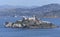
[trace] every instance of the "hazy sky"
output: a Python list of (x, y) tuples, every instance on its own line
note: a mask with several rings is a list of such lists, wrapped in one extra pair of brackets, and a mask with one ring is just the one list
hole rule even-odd
[(59, 3), (60, 5), (60, 0), (0, 0), (0, 5), (15, 5), (26, 6), (39, 6), (48, 4), (53, 3)]

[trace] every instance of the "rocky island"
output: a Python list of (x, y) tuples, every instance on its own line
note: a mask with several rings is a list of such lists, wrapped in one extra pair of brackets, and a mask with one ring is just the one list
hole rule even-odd
[(28, 17), (30, 18), (23, 17), (23, 19), (21, 20), (17, 20), (17, 21), (13, 23), (11, 22), (7, 22), (5, 23), (5, 27), (14, 28), (28, 28), (32, 29), (37, 28), (44, 28), (42, 29), (51, 28), (55, 28), (59, 27), (55, 25), (50, 22), (46, 21), (39, 20), (36, 16), (32, 16), (34, 17)]

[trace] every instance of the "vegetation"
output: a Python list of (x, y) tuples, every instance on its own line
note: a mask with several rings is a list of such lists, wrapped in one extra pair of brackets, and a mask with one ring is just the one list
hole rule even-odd
[(42, 7), (30, 8), (12, 8), (8, 9), (10, 8), (5, 9), (7, 8), (0, 9), (0, 16), (16, 16), (14, 15), (19, 16), (28, 16), (26, 15), (30, 16), (35, 15), (39, 17), (60, 17), (60, 4), (47, 4), (49, 5), (40, 6)]

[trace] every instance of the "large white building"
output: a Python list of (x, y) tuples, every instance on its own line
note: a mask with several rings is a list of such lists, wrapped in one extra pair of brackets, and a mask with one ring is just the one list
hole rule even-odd
[(28, 18), (24, 16), (23, 17), (26, 21), (27, 19), (30, 20), (36, 20), (36, 16), (30, 17)]

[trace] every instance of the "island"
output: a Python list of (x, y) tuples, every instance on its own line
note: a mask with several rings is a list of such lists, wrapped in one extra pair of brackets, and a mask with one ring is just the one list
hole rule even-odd
[(17, 20), (17, 21), (13, 23), (14, 22), (5, 22), (5, 27), (10, 28), (24, 28), (35, 29), (39, 28), (44, 29), (52, 28), (56, 28), (60, 26), (56, 26), (56, 25), (52, 23), (47, 21), (43, 21), (39, 19), (35, 16), (31, 17), (26, 17), (24, 15), (22, 20)]

